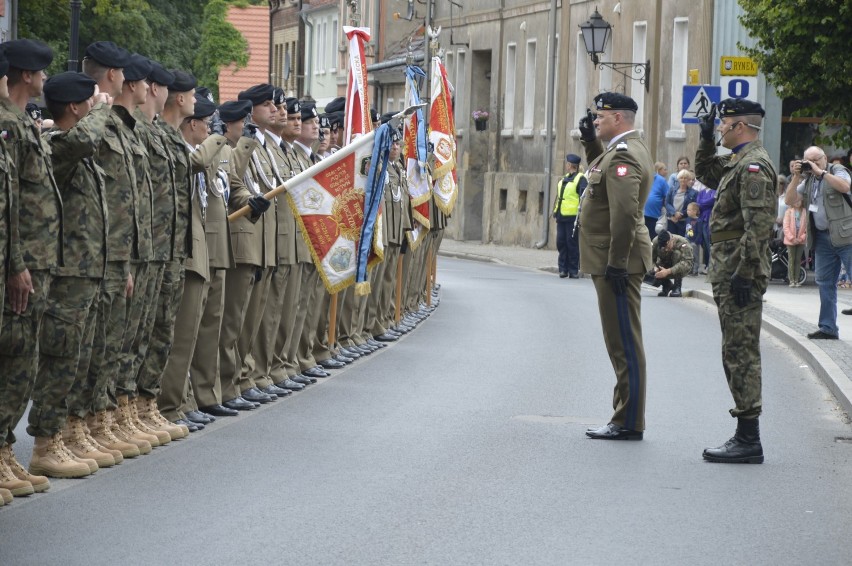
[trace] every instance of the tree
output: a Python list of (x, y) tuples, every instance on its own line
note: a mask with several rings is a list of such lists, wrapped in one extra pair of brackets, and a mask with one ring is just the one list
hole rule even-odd
[[(852, 60), (849, 56), (850, 39), (852, 35), (852, 3), (846, 0), (743, 0), (738, 0), (745, 13), (739, 20), (757, 42), (754, 47), (738, 46), (756, 60), (767, 80), (784, 97), (793, 97), (803, 101), (805, 106), (795, 114), (822, 117), (820, 132), (824, 141), (829, 141), (838, 146), (852, 145), (852, 105), (848, 102), (852, 89)], [(828, 127), (839, 127), (834, 134), (828, 134)]]
[(201, 72), (198, 76), (199, 82), (209, 87), (218, 99), (218, 77), (220, 68), (233, 64), (239, 69), (246, 66), (249, 58), (247, 41), (237, 29), (226, 20), (229, 4), (224, 0), (210, 0), (205, 7), (201, 32), (201, 41), (195, 60), (195, 66)]

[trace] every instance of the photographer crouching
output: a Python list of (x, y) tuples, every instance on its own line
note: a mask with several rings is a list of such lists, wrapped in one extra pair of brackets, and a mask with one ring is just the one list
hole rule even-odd
[(694, 260), (693, 247), (686, 238), (675, 234), (671, 234), (666, 230), (662, 230), (652, 242), (652, 256), (655, 267), (645, 275), (644, 282), (655, 287), (663, 286), (658, 296), (682, 297), (681, 287), (683, 277), (691, 272)]

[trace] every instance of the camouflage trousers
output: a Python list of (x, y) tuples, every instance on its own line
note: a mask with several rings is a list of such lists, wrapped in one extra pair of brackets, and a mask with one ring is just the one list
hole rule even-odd
[(14, 429), (24, 414), (36, 378), (38, 358), (38, 338), (48, 301), (48, 297), (53, 277), (48, 270), (30, 271), (34, 292), (29, 295), (27, 309), (20, 315), (12, 313), (7, 297), (3, 304), (3, 321), (0, 330), (0, 397), (0, 446), (15, 443)]
[(762, 297), (766, 290), (767, 283), (765, 278), (754, 279), (750, 303), (744, 307), (738, 307), (734, 302), (729, 281), (713, 282), (713, 296), (718, 308), (722, 337), (722, 362), (727, 381), (735, 403), (735, 408), (730, 410), (731, 415), (735, 417), (753, 418), (759, 416), (762, 410), (762, 375), (759, 342), (762, 318)]
[(68, 414), (68, 395), (77, 377), (77, 368), (83, 346), (88, 338), (87, 348), (90, 352), (94, 319), (89, 316), (100, 288), (100, 279), (73, 277), (56, 277), (52, 283), (39, 337), (39, 352), (37, 376), (31, 397), (33, 404), (29, 412), (27, 432), (34, 437), (50, 437), (64, 429)]
[(154, 321), (147, 344), (147, 350), (144, 358), (137, 373), (137, 389), (139, 394), (147, 398), (157, 398), (160, 392), (163, 373), (173, 344), (176, 316), (182, 299), (184, 284), (185, 272), (182, 260), (170, 260), (163, 265), (161, 282), (154, 312)]
[(108, 262), (106, 276), (101, 282), (96, 298), (88, 314), (93, 324), (87, 321), (86, 328), (92, 334), (91, 339), (84, 340), (81, 350), (75, 380), (68, 395), (68, 413), (84, 419), (87, 415), (108, 408), (107, 386), (109, 379), (116, 374), (121, 340), (123, 336), (124, 327), (126, 276), (126, 262)]
[(149, 288), (149, 263), (133, 260), (130, 269), (133, 276), (134, 286), (133, 295), (126, 300), (126, 310), (125, 329), (119, 359), (119, 367), (115, 380), (110, 381), (109, 393), (111, 403), (116, 403), (116, 397), (123, 395), (136, 396), (136, 372), (134, 368), (144, 333), (144, 323), (150, 308), (150, 301), (153, 290)]

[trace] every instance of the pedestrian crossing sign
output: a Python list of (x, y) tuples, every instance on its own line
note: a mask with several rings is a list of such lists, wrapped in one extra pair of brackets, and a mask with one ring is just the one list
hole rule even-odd
[(683, 87), (682, 108), (682, 123), (685, 124), (691, 123), (697, 125), (699, 118), (709, 113), (712, 104), (718, 104), (721, 99), (721, 87), (709, 85), (686, 85)]

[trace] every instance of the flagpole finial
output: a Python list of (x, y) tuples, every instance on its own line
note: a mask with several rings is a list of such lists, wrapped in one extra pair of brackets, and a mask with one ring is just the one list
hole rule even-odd
[(439, 43), (438, 39), (440, 35), (441, 31), (441, 27), (434, 28), (430, 25), (427, 29), (427, 34), (429, 38), (429, 48), (431, 56), (435, 56), (439, 49)]

